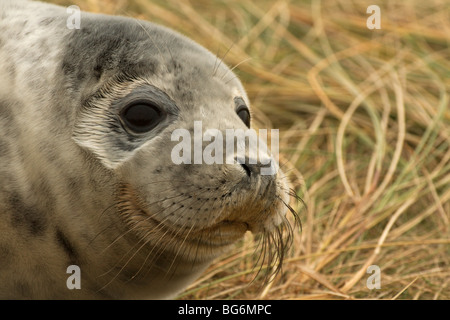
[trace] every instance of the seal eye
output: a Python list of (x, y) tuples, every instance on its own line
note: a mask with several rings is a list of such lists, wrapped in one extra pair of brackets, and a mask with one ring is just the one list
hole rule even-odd
[(236, 108), (236, 110), (235, 108), (237, 114), (240, 118), (245, 124), (249, 129), (250, 127), (250, 112), (245, 102), (242, 97), (235, 97), (234, 100)]
[(237, 114), (247, 127), (250, 127), (250, 114), (249, 110), (246, 105), (241, 105), (237, 108), (236, 112)]
[(160, 109), (156, 106), (152, 104), (148, 103), (135, 103), (125, 108), (121, 113), (121, 117), (125, 125), (132, 131), (136, 133), (144, 133), (149, 131), (153, 129), (160, 121), (162, 117), (162, 113)]

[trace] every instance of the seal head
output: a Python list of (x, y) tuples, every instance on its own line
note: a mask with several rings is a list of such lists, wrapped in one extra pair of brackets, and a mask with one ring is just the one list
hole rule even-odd
[[(292, 232), (286, 216), (290, 196), (285, 175), (279, 170), (271, 175), (261, 175), (261, 157), (252, 163), (256, 150), (246, 150), (245, 161), (227, 161), (225, 154), (222, 163), (196, 163), (194, 140), (182, 155), (192, 160), (176, 163), (173, 156), (181, 137), (173, 139), (177, 129), (191, 137), (197, 134), (217, 138), (220, 132), (225, 138), (227, 130), (247, 130), (250, 126), (250, 103), (241, 83), (228, 67), (207, 50), (189, 39), (165, 27), (129, 18), (82, 13), (80, 29), (68, 29), (65, 24), (68, 15), (64, 8), (37, 2), (19, 1), (2, 3), (0, 22), (0, 72), (6, 75), (0, 81), (0, 149), (5, 150), (1, 156), (0, 214), (0, 258), (4, 261), (0, 275), (0, 297), (39, 298), (166, 298), (174, 296), (200, 274), (208, 265), (248, 231), (265, 234), (266, 247), (274, 246), (274, 252), (282, 255)], [(79, 265), (82, 275), (82, 290), (67, 290), (65, 269), (70, 265)], [(200, 141), (203, 151), (212, 139)], [(261, 156), (272, 159), (272, 155), (267, 152)], [(282, 257), (274, 255), (273, 259), (279, 262)]]

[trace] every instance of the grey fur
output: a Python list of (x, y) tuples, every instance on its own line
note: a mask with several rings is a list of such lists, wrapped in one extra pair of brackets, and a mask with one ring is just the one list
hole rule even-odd
[[(247, 230), (267, 231), (285, 221), (286, 181), (281, 172), (272, 177), (248, 177), (240, 165), (174, 165), (170, 159), (170, 133), (177, 128), (193, 129), (194, 119), (220, 130), (246, 128), (235, 112), (234, 98), (239, 95), (249, 106), (248, 99), (240, 82), (223, 63), (217, 66), (217, 58), (205, 49), (182, 35), (155, 24), (127, 18), (85, 13), (81, 17), (81, 29), (66, 29), (66, 8), (38, 2), (0, 0), (0, 298), (63, 298), (74, 299), (167, 298), (174, 297)], [(127, 102), (138, 97), (153, 100), (168, 112), (164, 121), (148, 134), (133, 136), (121, 124), (118, 114)], [(81, 269), (82, 290), (68, 290), (66, 267), (76, 263)], [(227, 72), (231, 77), (221, 78)]]

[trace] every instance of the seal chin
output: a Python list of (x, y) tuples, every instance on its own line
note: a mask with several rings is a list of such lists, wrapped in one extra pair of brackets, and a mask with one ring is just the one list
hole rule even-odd
[(288, 205), (289, 195), (282, 193), (276, 188), (265, 198), (265, 202), (252, 202), (248, 205), (232, 206), (223, 206), (217, 214), (215, 219), (206, 224), (192, 222), (195, 216), (179, 224), (174, 223), (167, 217), (171, 215), (157, 215), (164, 210), (149, 208), (147, 202), (141, 199), (138, 193), (128, 184), (122, 184), (118, 189), (117, 210), (128, 226), (129, 230), (150, 245), (156, 245), (163, 248), (168, 256), (180, 257), (195, 264), (209, 262), (224, 252), (238, 240), (243, 238), (244, 234), (249, 231), (257, 235), (262, 259), (257, 262), (269, 265), (268, 272), (276, 272), (280, 270), (284, 255), (292, 242), (293, 232), (292, 226), (287, 218), (287, 212), (291, 212), (296, 222), (298, 222), (298, 214)]
[(244, 222), (232, 221), (223, 221), (213, 226), (199, 231), (208, 242), (209, 245), (218, 247), (221, 246), (227, 246), (232, 244), (238, 240), (242, 238), (245, 233), (251, 229), (248, 224)]

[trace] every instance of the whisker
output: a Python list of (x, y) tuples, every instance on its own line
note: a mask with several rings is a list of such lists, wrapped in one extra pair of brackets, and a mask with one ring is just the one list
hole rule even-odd
[[(163, 221), (162, 221), (154, 228), (156, 229), (148, 230), (142, 238), (138, 241), (136, 245), (132, 246), (134, 247), (128, 251), (126, 255), (133, 249), (141, 242), (144, 240), (144, 242), (134, 253), (125, 263), (111, 280), (103, 286), (100, 290), (102, 290), (116, 279), (119, 275), (131, 261), (138, 253), (143, 248), (151, 241), (151, 238), (148, 236), (152, 233), (157, 233), (157, 231), (161, 230), (163, 226)], [(142, 264), (140, 268), (128, 281), (130, 281), (136, 277), (145, 264), (146, 263)], [(162, 238), (166, 237), (165, 236), (169, 231), (170, 230), (166, 230), (166, 232), (160, 237)], [(103, 276), (107, 274), (113, 270), (113, 268), (107, 272), (100, 276)], [(155, 247), (153, 247), (147, 257), (150, 255)], [(181, 215), (180, 215), (176, 222), (181, 218)], [(124, 255), (120, 261), (119, 262), (126, 256)]]
[[(147, 35), (149, 39), (152, 43), (154, 45), (163, 61), (165, 60), (165, 58), (160, 49), (158, 45), (157, 45), (148, 31), (138, 19), (132, 19), (132, 21), (136, 22)], [(174, 61), (173, 57), (167, 45), (166, 44), (166, 49), (167, 49), (171, 57), (172, 61)], [(168, 64), (163, 63), (163, 64), (168, 72), (169, 72), (167, 65)], [(133, 18), (133, 17), (127, 14), (129, 16)]]
[(221, 59), (219, 59), (219, 63), (214, 71), (212, 75), (213, 76), (215, 76), (220, 66), (223, 62), (223, 61), (228, 53), (229, 53), (231, 49), (234, 45), (236, 43), (232, 43), (232, 44), (225, 53)]
[[(102, 254), (104, 252), (116, 242), (122, 238), (127, 234), (133, 231), (137, 226), (135, 225), (127, 230), (126, 232), (116, 237), (115, 240), (102, 250)], [(168, 207), (157, 212), (156, 212), (147, 218), (146, 220), (154, 218), (155, 216), (159, 214), (163, 211), (169, 209), (173, 204)], [(185, 196), (184, 194), (181, 194), (166, 198), (163, 200), (171, 200), (175, 199), (179, 197)], [(123, 203), (127, 204), (127, 201), (118, 201), (117, 203), (113, 205), (118, 206), (120, 207)], [(162, 200), (159, 200), (148, 204), (148, 206), (151, 206), (160, 202)], [(166, 192), (172, 190), (176, 190), (176, 187), (172, 187), (165, 190), (163, 191)], [(112, 226), (108, 226), (103, 230), (106, 230)], [(183, 201), (189, 198), (188, 197), (184, 197), (186, 198), (180, 201)], [(108, 207), (110, 208), (113, 206)]]
[[(186, 235), (183, 239), (181, 243), (180, 245), (179, 243), (179, 247), (168, 269), (167, 270), (166, 275), (168, 275), (174, 264), (179, 254), (181, 249), (182, 249), (184, 244), (186, 240), (190, 234), (191, 232), (194, 228), (196, 224), (195, 221), (189, 230), (186, 234)], [(174, 274), (175, 272), (177, 270), (174, 270)]]
[(235, 76), (225, 82), (225, 84), (227, 84), (233, 80), (238, 78), (239, 77)]
[(215, 56), (215, 60), (213, 68), (213, 73), (210, 75), (213, 76), (215, 75), (215, 71), (216, 65), (219, 59), (218, 57), (220, 49), (220, 45), (219, 44), (216, 55)]
[[(177, 242), (178, 235), (186, 229), (187, 221), (185, 221), (185, 222), (177, 231), (165, 245), (165, 246), (159, 248), (159, 249), (155, 254), (155, 258), (150, 261), (158, 260), (160, 256), (165, 252), (168, 247)], [(197, 200), (193, 198), (187, 198), (192, 200), (188, 205), (188, 206), (192, 206)], [(180, 212), (179, 219), (177, 219), (177, 221), (182, 217), (184, 212), (187, 210), (187, 206), (184, 208), (182, 212)], [(178, 251), (172, 263), (172, 265), (176, 258), (176, 257), (183, 246), (181, 245), (178, 247)], [(190, 233), (193, 227), (195, 226), (192, 226), (190, 231), (187, 232)], [(186, 241), (184, 240), (182, 243), (182, 244)], [(166, 274), (170, 271), (168, 270)]]
[[(150, 256), (153, 252), (153, 251), (156, 247), (157, 246), (153, 246), (151, 250), (147, 255), (140, 268), (139, 269), (129, 280), (130, 281), (136, 277), (141, 271), (146, 264), (147, 261)], [(169, 230), (166, 230), (166, 231), (160, 238), (161, 241), (169, 232)], [(178, 219), (174, 223), (178, 222), (179, 218), (180, 220), (182, 216), (181, 214)], [(160, 225), (162, 226), (164, 222), (160, 222), (157, 227)], [(169, 241), (169, 242), (173, 240), (174, 238), (173, 236)], [(147, 239), (149, 240), (146, 243), (146, 244), (150, 242), (151, 239)], [(149, 233), (150, 235), (150, 232), (148, 232), (146, 237), (145, 237), (146, 239)], [(170, 244), (166, 244), (165, 248)], [(161, 249), (158, 249), (157, 253)]]
[[(249, 58), (247, 58), (236, 64), (230, 69), (225, 71), (221, 78), (222, 81), (226, 75), (231, 72), (232, 73), (235, 68), (236, 68), (243, 63), (244, 63), (252, 59), (250, 56)], [(226, 83), (227, 83), (232, 80), (227, 80), (229, 81), (225, 82)], [(236, 78), (235, 76), (234, 78)]]
[[(115, 243), (122, 238), (137, 228), (138, 228), (138, 225), (133, 225), (135, 226), (130, 227), (127, 231), (118, 236), (106, 247), (100, 252), (103, 253), (108, 249)], [(161, 210), (154, 213), (145, 219), (144, 221), (147, 221), (154, 218), (159, 214), (165, 210), (166, 210), (173, 206), (173, 204), (166, 208), (162, 208)], [(120, 206), (123, 203), (127, 203), (127, 201), (121, 201), (116, 204), (116, 205)], [(178, 196), (174, 196), (173, 198), (180, 197), (183, 195), (176, 195)]]

